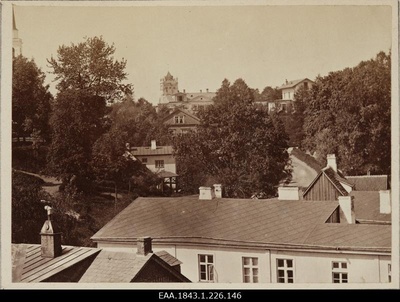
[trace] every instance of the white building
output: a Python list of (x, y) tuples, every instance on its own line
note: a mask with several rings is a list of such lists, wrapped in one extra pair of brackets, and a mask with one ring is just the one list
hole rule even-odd
[[(354, 212), (354, 196), (343, 196), (339, 201), (311, 201), (299, 200), (299, 190), (280, 189), (281, 198), (267, 200), (241, 199), (231, 199), (214, 197), (209, 188), (201, 188), (200, 197), (194, 196), (175, 198), (138, 198), (91, 238), (99, 248), (114, 250), (134, 251), (137, 238), (150, 235), (153, 239), (153, 251), (164, 250), (182, 261), (181, 272), (193, 282), (248, 283), (370, 283), (391, 282), (391, 224), (387, 222), (373, 224), (357, 223), (357, 212)], [(368, 200), (363, 200), (361, 204), (365, 205)]]

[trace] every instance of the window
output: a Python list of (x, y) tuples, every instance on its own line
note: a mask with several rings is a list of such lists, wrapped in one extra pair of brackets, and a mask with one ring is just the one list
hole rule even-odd
[(391, 264), (388, 264), (388, 282), (391, 282)]
[(155, 167), (158, 168), (164, 168), (164, 160), (156, 160), (155, 163)]
[(214, 266), (213, 255), (198, 255), (199, 263), (199, 280), (201, 281), (210, 282), (214, 281)]
[(183, 124), (184, 122), (184, 116), (180, 115), (176, 115), (178, 116), (175, 116), (175, 124)]
[(348, 277), (347, 266), (347, 262), (332, 262), (332, 282), (335, 283), (348, 283)]
[(282, 111), (286, 113), (287, 111), (287, 104), (284, 104), (283, 102), (282, 107)]
[(197, 105), (192, 105), (192, 109), (193, 111), (197, 111), (198, 109)]
[(145, 164), (146, 162), (147, 164), (147, 158), (143, 158), (142, 157), (141, 162)]
[(254, 257), (244, 257), (242, 258), (243, 268), (243, 282), (246, 283), (258, 283), (258, 258)]
[(294, 283), (294, 275), (293, 260), (291, 259), (277, 259), (277, 282), (280, 283)]
[(307, 91), (308, 87), (308, 82), (304, 82), (304, 89), (306, 89)]
[(179, 102), (182, 102), (183, 101), (183, 97), (181, 96), (179, 96), (177, 97)]

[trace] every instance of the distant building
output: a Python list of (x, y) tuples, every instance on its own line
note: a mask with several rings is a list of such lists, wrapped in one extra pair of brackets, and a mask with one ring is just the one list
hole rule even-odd
[[(91, 238), (99, 248), (116, 251), (125, 251), (134, 248), (137, 239), (147, 234), (153, 236), (153, 250), (165, 250), (182, 261), (182, 273), (194, 282), (247, 283), (377, 283), (391, 282), (391, 225), (387, 223), (361, 223), (357, 220), (358, 215), (368, 216), (369, 207), (362, 208), (360, 214), (354, 204), (362, 204), (368, 201), (362, 196), (341, 196), (335, 201), (315, 201), (301, 200), (301, 191), (295, 187), (280, 187), (278, 198), (266, 200), (222, 198), (220, 187), (213, 190), (207, 187), (201, 187), (199, 196), (192, 196), (173, 198), (138, 198)], [(385, 201), (379, 207), (385, 208)]]
[(295, 101), (295, 93), (301, 88), (310, 89), (315, 83), (307, 78), (302, 79), (289, 81), (285, 80), (287, 81), (277, 89), (282, 92), (282, 98), (277, 100), (266, 102), (262, 102), (263, 104), (268, 106), (268, 112), (275, 110), (284, 111), (282, 112), (287, 112), (290, 107), (293, 106), (293, 102)]
[(121, 283), (128, 282), (191, 282), (180, 273), (180, 261), (165, 251), (153, 253), (150, 237), (139, 238), (137, 244), (137, 252), (110, 252), (95, 248), (61, 246), (61, 233), (56, 231), (49, 215), (41, 231), (41, 244), (12, 244), (12, 282), (30, 283), (47, 282), (69, 282), (94, 283), (103, 282), (112, 283), (117, 282)]
[(183, 134), (188, 132), (192, 130), (196, 130), (196, 128), (200, 123), (200, 119), (196, 116), (188, 111), (180, 108), (175, 108), (172, 112), (163, 119), (163, 123), (168, 126), (169, 131), (173, 134)]
[(173, 150), (172, 146), (157, 146), (156, 140), (151, 140), (151, 146), (147, 147), (131, 147), (130, 150), (132, 155), (139, 160), (151, 171), (157, 174), (163, 181), (160, 188), (163, 192), (165, 185), (175, 190), (177, 189), (177, 180), (178, 174), (176, 174), (176, 160), (173, 154)]
[(18, 34), (18, 30), (16, 26), (16, 22), (14, 10), (14, 6), (13, 8), (13, 40), (12, 45), (13, 57), (18, 57), (16, 56), (22, 55), (22, 41)]
[(213, 99), (217, 93), (211, 92), (207, 89), (203, 92), (201, 89), (199, 92), (186, 92), (184, 88), (182, 93), (178, 88), (178, 78), (174, 78), (168, 71), (167, 75), (160, 80), (160, 85), (161, 95), (158, 106), (165, 106), (173, 111), (176, 108), (180, 108), (194, 114), (204, 109), (208, 106), (213, 104)]

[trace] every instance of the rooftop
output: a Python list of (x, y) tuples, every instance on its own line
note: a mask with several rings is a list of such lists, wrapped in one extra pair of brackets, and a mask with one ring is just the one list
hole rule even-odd
[[(199, 200), (197, 196), (177, 198), (138, 198), (127, 207), (92, 237), (93, 241), (135, 241), (137, 237), (149, 235), (156, 241), (205, 243), (218, 245), (231, 244), (238, 246), (294, 246), (306, 248), (315, 247), (332, 248), (333, 242), (337, 242), (343, 247), (361, 249), (390, 251), (391, 239), (390, 225), (363, 225), (337, 224), (330, 226), (325, 222), (338, 207), (338, 202), (324, 201), (290, 201), (239, 199), (227, 199)], [(326, 240), (329, 236), (333, 240)]]
[(152, 150), (150, 146), (146, 146), (148, 147), (131, 147), (131, 152), (134, 156), (149, 155), (171, 155), (173, 151), (173, 150), (172, 146), (157, 146), (155, 150)]
[(353, 191), (349, 194), (354, 197), (354, 208), (356, 215), (356, 219), (362, 221), (360, 220), (369, 221), (373, 221), (377, 222), (378, 221), (391, 222), (391, 214), (380, 214), (380, 200), (379, 191)]
[(281, 86), (277, 88), (279, 89), (279, 90), (287, 88), (291, 88), (306, 80), (312, 81), (307, 78), (303, 78), (301, 79), (289, 81)]
[(388, 188), (388, 176), (386, 175), (365, 175), (361, 176), (346, 176), (346, 179), (353, 184), (354, 184), (354, 190), (361, 191), (372, 191), (387, 190)]
[(12, 244), (12, 251), (13, 275), (13, 282), (40, 282), (44, 281), (90, 257), (95, 255), (100, 252), (100, 249), (94, 248), (77, 247), (67, 246), (62, 246), (62, 255), (55, 258), (46, 258), (41, 256), (41, 245), (35, 244)]

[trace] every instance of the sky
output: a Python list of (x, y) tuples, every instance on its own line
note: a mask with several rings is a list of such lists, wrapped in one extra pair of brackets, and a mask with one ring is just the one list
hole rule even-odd
[(143, 97), (154, 104), (158, 103), (160, 95), (160, 79), (169, 72), (179, 80), (179, 91), (197, 92), (201, 89), (215, 91), (221, 86), (222, 81), (226, 78), (232, 83), (240, 77), (252, 88), (258, 88), (261, 92), (265, 86), (278, 87), (288, 80), (307, 78), (314, 80), (318, 75), (325, 76), (330, 72), (357, 65), (360, 61), (372, 59), (380, 51), (388, 52), (392, 42), (392, 32), (391, 7), (383, 5), (335, 5), (307, 6), (291, 5), (287, 6), (267, 5), (217, 5), (175, 6), (167, 1), (151, 6), (118, 6), (114, 4), (107, 6), (60, 6), (54, 5), (34, 6), (15, 4), (16, 25), (23, 43), (22, 54), (26, 57), (34, 59), (36, 63), (46, 74), (46, 82), (51, 85), (51, 92), (56, 93), (54, 79), (46, 59), (56, 56), (59, 45), (83, 42), (85, 37), (102, 36), (107, 43), (116, 46), (115, 59), (126, 59), (128, 78), (126, 82), (134, 85), (136, 99)]

